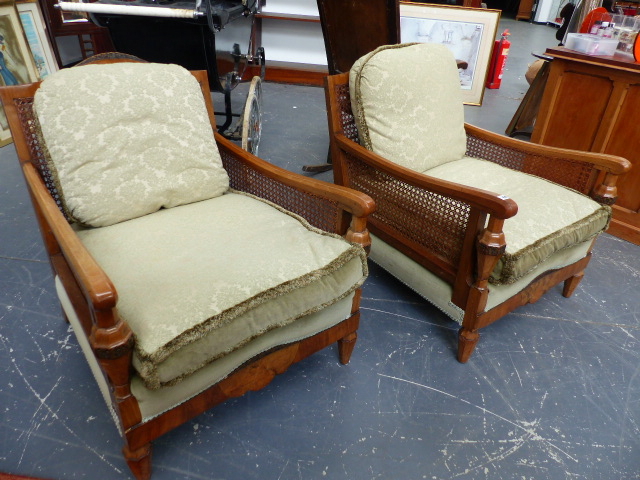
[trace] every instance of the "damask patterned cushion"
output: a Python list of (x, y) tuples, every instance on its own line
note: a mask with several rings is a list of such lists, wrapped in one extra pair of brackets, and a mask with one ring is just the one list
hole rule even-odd
[(62, 70), (44, 80), (35, 96), (34, 104), (50, 159), (50, 167), (62, 196), (63, 206), (73, 220), (89, 226), (106, 226), (167, 208), (218, 196), (228, 189), (228, 178), (220, 160), (199, 84), (188, 71), (179, 66), (138, 63), (118, 63), (114, 64), (80, 66)]
[(531, 271), (555, 253), (585, 242), (598, 234), (607, 228), (611, 217), (611, 207), (601, 205), (584, 195), (538, 177), (522, 173), (484, 160), (467, 157), (455, 162), (451, 162), (429, 170), (425, 174), (442, 179), (505, 195), (513, 199), (518, 204), (518, 211), (515, 216), (505, 221), (503, 229), (507, 245), (505, 253), (499, 261), (489, 280), (494, 284), (511, 284)]
[(421, 172), (447, 162), (462, 159), (466, 150), (466, 137), (464, 129), (464, 116), (459, 77), (455, 60), (452, 54), (445, 46), (434, 44), (402, 44), (381, 47), (356, 61), (350, 72), (350, 94), (352, 106), (362, 146), (400, 165)]
[(349, 295), (362, 284), (366, 276), (366, 255), (361, 247), (350, 244), (340, 237), (313, 228), (300, 218), (253, 197), (231, 191), (219, 197), (160, 211), (153, 214), (101, 228), (76, 228), (80, 239), (113, 282), (118, 293), (118, 312), (135, 333), (136, 345), (133, 363), (148, 388), (173, 385), (210, 363), (238, 349), (259, 336), (333, 304)]

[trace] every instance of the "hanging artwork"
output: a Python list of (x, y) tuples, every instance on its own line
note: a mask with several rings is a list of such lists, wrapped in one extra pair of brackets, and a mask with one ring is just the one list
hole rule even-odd
[(39, 6), (36, 0), (18, 0), (17, 4), (17, 8), (22, 26), (36, 66), (39, 78), (43, 79), (58, 70), (58, 65), (55, 59), (55, 55), (46, 32), (45, 22)]
[[(0, 85), (15, 85), (34, 82), (39, 79), (35, 64), (22, 28), (15, 3), (11, 1), (0, 1)], [(0, 113), (0, 147), (11, 142), (11, 135), (3, 108)]]
[(481, 105), (490, 61), (500, 15), (500, 10), (495, 10), (426, 4), (400, 3), (400, 22), (401, 42), (439, 43), (448, 47), (453, 53), (458, 64), (464, 103), (474, 105)]

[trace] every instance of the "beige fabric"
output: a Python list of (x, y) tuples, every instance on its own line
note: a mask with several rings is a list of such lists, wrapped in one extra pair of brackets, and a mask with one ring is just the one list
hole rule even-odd
[(382, 47), (356, 61), (350, 72), (350, 94), (352, 106), (361, 141), (364, 147), (400, 165), (420, 172), (446, 162), (462, 159), (466, 150), (466, 137), (464, 129), (464, 114), (458, 70), (452, 54), (445, 46), (434, 44), (402, 44)]
[(132, 380), (131, 386), (132, 392), (138, 401), (140, 406), (143, 422), (147, 421), (180, 403), (196, 395), (214, 383), (221, 381), (238, 368), (253, 358), (278, 346), (295, 342), (314, 335), (327, 329), (348, 318), (352, 308), (353, 292), (351, 294), (326, 308), (303, 317), (295, 322), (278, 329), (273, 330), (253, 340), (246, 345), (223, 357), (209, 364), (186, 378), (178, 384), (154, 390), (146, 388), (141, 378), (137, 374)]
[(584, 195), (538, 177), (521, 173), (488, 161), (467, 157), (459, 161), (448, 163), (424, 172), (428, 175), (442, 179), (502, 194), (513, 199), (518, 204), (518, 213), (506, 221), (503, 228), (507, 244), (506, 250), (491, 276), (491, 282), (495, 284), (510, 284), (521, 278), (556, 252), (591, 239), (607, 227), (611, 216), (611, 207), (603, 206)]
[(214, 360), (240, 347), (253, 338), (331, 304), (349, 294), (362, 284), (366, 275), (366, 257), (362, 248), (350, 244), (337, 236), (318, 231), (300, 219), (253, 197), (236, 193), (228, 193), (220, 197), (170, 209), (103, 228), (77, 230), (78, 236), (115, 284), (119, 296), (118, 309), (137, 337), (134, 364), (150, 389), (174, 383)]
[[(222, 380), (238, 368), (254, 358), (278, 346), (295, 342), (314, 335), (331, 327), (350, 316), (354, 293), (324, 309), (304, 317), (284, 327), (270, 331), (250, 342), (245, 346), (195, 372), (176, 385), (153, 390), (146, 388), (139, 375), (132, 376), (131, 389), (139, 404), (142, 416), (142, 423), (146, 422), (195, 396), (214, 384)], [(55, 280), (56, 289), (59, 299), (108, 406), (119, 430), (121, 426), (113, 406), (107, 382), (85, 335), (67, 294), (58, 277)]]
[[(370, 255), (370, 259), (431, 303), (455, 321), (461, 324), (464, 316), (464, 311), (451, 302), (453, 289), (450, 285), (422, 266), (372, 234), (372, 243)], [(538, 276), (545, 272), (572, 264), (586, 256), (591, 245), (591, 241), (588, 241), (562, 250), (555, 253), (536, 268), (517, 281), (507, 285), (489, 285), (489, 294), (485, 311), (488, 311), (504, 302), (525, 288)]]
[(50, 164), (66, 210), (74, 220), (90, 226), (106, 226), (153, 212), (163, 207), (167, 208), (221, 195), (228, 187), (228, 178), (220, 160), (199, 84), (188, 71), (176, 65), (131, 63), (90, 65), (61, 70), (45, 80), (36, 93), (34, 103), (50, 158)]

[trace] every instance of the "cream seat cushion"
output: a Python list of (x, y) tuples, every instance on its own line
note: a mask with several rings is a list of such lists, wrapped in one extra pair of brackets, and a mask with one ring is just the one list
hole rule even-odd
[(105, 226), (141, 216), (158, 210), (218, 196), (228, 189), (228, 178), (220, 160), (200, 86), (194, 77), (181, 66), (146, 63), (118, 63), (81, 66), (62, 70), (44, 79), (35, 96), (34, 104), (48, 152), (50, 169), (62, 198), (63, 207), (70, 218), (85, 225)]
[(515, 216), (505, 221), (503, 229), (507, 243), (506, 250), (491, 276), (490, 281), (496, 285), (513, 283), (534, 269), (555, 253), (587, 241), (607, 228), (611, 217), (611, 207), (601, 205), (584, 195), (541, 178), (513, 170), (485, 160), (466, 157), (463, 159), (442, 165), (423, 172), (427, 175), (508, 196), (518, 204), (518, 211)]
[(213, 361), (236, 350), (262, 334), (291, 323), (301, 317), (319, 310), (347, 296), (362, 284), (366, 276), (366, 255), (361, 247), (350, 244), (340, 237), (311, 228), (305, 221), (270, 204), (245, 194), (230, 192), (220, 197), (160, 211), (153, 214), (102, 228), (76, 228), (79, 237), (113, 282), (118, 293), (118, 312), (135, 333), (136, 345), (133, 363), (146, 386), (152, 389), (174, 384)]
[(356, 61), (350, 72), (349, 83), (352, 107), (361, 143), (364, 147), (395, 163), (420, 172), (447, 162), (462, 159), (466, 150), (466, 135), (464, 129), (464, 114), (458, 70), (453, 54), (444, 45), (430, 44), (401, 44), (380, 47)]

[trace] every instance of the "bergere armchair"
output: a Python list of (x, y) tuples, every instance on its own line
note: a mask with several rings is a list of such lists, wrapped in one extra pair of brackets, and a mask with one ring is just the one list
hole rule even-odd
[(98, 57), (73, 68), (61, 70), (39, 84), (2, 88), (0, 93), (52, 267), (58, 296), (123, 438), (125, 459), (138, 480), (151, 477), (151, 441), (222, 401), (262, 388), (293, 363), (337, 342), (340, 362), (346, 364), (354, 347), (359, 320), (360, 287), (366, 277), (367, 215), (375, 208), (371, 198), (358, 192), (291, 173), (258, 159), (217, 134), (206, 72), (190, 73), (179, 66), (145, 63), (116, 53)]
[(461, 324), (458, 336), (458, 360), (466, 363), (479, 340), (479, 330), (519, 307), (536, 300), (554, 286), (564, 281), (563, 295), (568, 298), (580, 282), (589, 261), (594, 238), (607, 227), (616, 195), (616, 178), (631, 168), (628, 160), (619, 157), (551, 148), (511, 139), (465, 124), (458, 74), (454, 58), (444, 46), (432, 44), (407, 44), (381, 47), (358, 60), (349, 73), (327, 77), (326, 90), (335, 182), (368, 193), (376, 203), (376, 211), (367, 220), (372, 239), (370, 258)]

